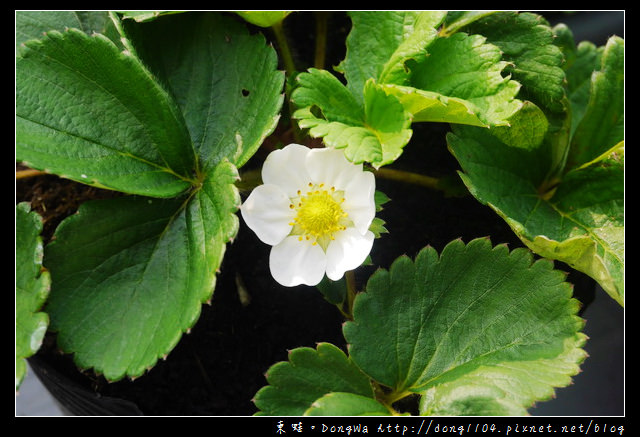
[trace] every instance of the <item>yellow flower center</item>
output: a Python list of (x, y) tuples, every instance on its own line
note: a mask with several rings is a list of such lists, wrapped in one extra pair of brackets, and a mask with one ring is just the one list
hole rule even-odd
[(334, 186), (329, 189), (324, 189), (324, 184), (318, 184), (308, 183), (309, 190), (304, 193), (299, 189), (297, 197), (292, 199), (291, 208), (297, 211), (294, 221), (290, 224), (293, 228), (291, 234), (298, 235), (300, 241), (306, 240), (313, 241), (312, 244), (319, 244), (325, 251), (330, 241), (334, 239), (334, 233), (345, 230), (350, 221), (347, 213), (343, 210), (341, 205), (344, 201), (343, 192), (336, 190)]

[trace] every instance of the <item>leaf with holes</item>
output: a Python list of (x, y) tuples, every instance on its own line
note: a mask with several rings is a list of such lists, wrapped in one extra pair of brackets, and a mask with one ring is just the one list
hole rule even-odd
[(274, 48), (268, 45), (261, 34), (250, 34), (244, 25), (231, 17), (216, 13), (190, 13), (165, 17), (146, 23), (136, 23), (130, 20), (124, 22), (126, 32), (137, 53), (168, 88), (180, 107), (198, 158), (201, 171), (205, 173), (222, 159), (227, 158), (239, 168), (254, 154), (266, 136), (275, 130), (283, 100), (284, 73), (278, 70), (278, 61)]
[(122, 52), (109, 40), (101, 34), (90, 36), (79, 30), (72, 28), (64, 32), (50, 31), (40, 40), (27, 41), (16, 62), (16, 158), (29, 166), (55, 173), (80, 182), (126, 192), (157, 197), (171, 197), (183, 192), (190, 186), (195, 157), (188, 131), (178, 107), (168, 93), (156, 82), (138, 59), (129, 53)]
[[(56, 30), (76, 15), (57, 14), (27, 15), (38, 18), (38, 29), (55, 26), (40, 39), (26, 41), (17, 60), (17, 158), (25, 163), (82, 182), (149, 197), (127, 197), (87, 203), (58, 227), (56, 241), (47, 248), (44, 263), (56, 270), (50, 306), (51, 328), (57, 331), (60, 348), (74, 355), (78, 365), (104, 374), (108, 380), (139, 376), (173, 348), (183, 333), (196, 322), (202, 302), (210, 300), (227, 242), (236, 235), (238, 223), (235, 213), (240, 201), (234, 184), (238, 177), (237, 168), (253, 155), (266, 135), (274, 129), (282, 101), (283, 73), (277, 70), (276, 54), (260, 35), (250, 35), (241, 22), (216, 13), (155, 16), (148, 23), (120, 22), (117, 14), (110, 14), (125, 51), (101, 34), (86, 35), (88, 28)], [(167, 43), (155, 51), (144, 44), (161, 35)]]

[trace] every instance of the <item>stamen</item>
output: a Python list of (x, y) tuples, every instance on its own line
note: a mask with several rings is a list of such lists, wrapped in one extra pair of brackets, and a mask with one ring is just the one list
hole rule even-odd
[(334, 233), (346, 230), (348, 219), (348, 213), (343, 210), (341, 205), (345, 200), (343, 196), (344, 192), (336, 190), (335, 186), (331, 186), (329, 190), (323, 189), (324, 183), (315, 184), (309, 181), (308, 189), (303, 196), (301, 190), (297, 190), (298, 197), (289, 207), (298, 211), (292, 223), (294, 235), (298, 236), (298, 241), (312, 241), (312, 245), (319, 245), (326, 251), (329, 242), (335, 240)]

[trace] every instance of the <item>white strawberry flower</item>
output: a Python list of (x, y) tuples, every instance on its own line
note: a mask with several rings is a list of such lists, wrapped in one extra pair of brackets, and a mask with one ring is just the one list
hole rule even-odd
[(328, 148), (312, 149), (295, 143), (269, 154), (262, 168), (263, 184), (254, 189), (241, 207), (241, 214), (246, 223), (256, 234), (261, 241), (272, 246), (269, 262), (272, 275), (277, 282), (285, 286), (308, 285), (317, 285), (325, 275), (332, 280), (341, 279), (346, 271), (353, 270), (364, 262), (372, 247), (374, 235), (369, 228), (375, 216), (375, 179), (373, 173), (363, 170), (362, 164), (356, 165), (347, 160), (342, 151)]

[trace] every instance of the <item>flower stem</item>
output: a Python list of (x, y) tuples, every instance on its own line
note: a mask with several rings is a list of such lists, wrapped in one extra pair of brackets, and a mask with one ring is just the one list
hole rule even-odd
[(381, 168), (375, 171), (375, 175), (386, 179), (399, 181), (423, 186), (434, 189), (442, 189), (439, 185), (440, 180), (437, 178), (425, 175), (401, 170), (386, 168)]
[(346, 300), (346, 310), (345, 312), (349, 319), (353, 320), (353, 304), (357, 293), (356, 286), (355, 276), (353, 270), (345, 272), (347, 293)]
[[(468, 194), (468, 190), (457, 180), (448, 180), (445, 177), (440, 179), (421, 174), (394, 169), (384, 168), (375, 171), (375, 177), (423, 186), (433, 189), (443, 191), (445, 194), (453, 196), (462, 196)], [(262, 183), (261, 178), (260, 169), (255, 170), (250, 170), (246, 171), (241, 174), (241, 181), (235, 185), (242, 191), (251, 190)], [(19, 177), (17, 172), (15, 177)], [(23, 177), (28, 177), (28, 174)]]
[(344, 319), (348, 321), (352, 321), (353, 320), (352, 316), (345, 311), (343, 307), (343, 305), (337, 304), (336, 306), (344, 318)]
[(390, 405), (413, 394), (412, 392), (407, 391), (401, 392), (397, 392), (393, 391), (384, 396), (384, 403), (386, 403)]
[(328, 12), (324, 11), (315, 12), (316, 24), (316, 39), (314, 63), (314, 67), (320, 69), (324, 69), (326, 54), (327, 31), (328, 27)]
[(442, 191), (448, 196), (452, 196), (461, 197), (467, 195), (468, 191), (457, 175), (450, 176), (446, 176), (442, 178), (437, 178), (417, 173), (395, 169), (385, 168), (380, 168), (374, 172), (375, 176), (385, 179), (423, 186), (432, 189)]
[[(283, 26), (283, 20), (273, 25), (272, 27), (277, 43), (279, 51), (285, 70), (287, 81), (293, 78), (296, 73), (296, 69), (292, 54)], [(293, 103), (290, 98), (290, 92), (288, 84), (285, 84), (285, 92), (287, 95), (287, 102), (289, 113), (289, 118), (291, 122), (292, 131), (294, 139), (297, 143), (301, 143), (302, 135), (296, 122), (292, 119), (293, 109), (294, 111)]]
[(283, 21), (280, 21), (272, 26), (273, 31), (276, 39), (285, 70), (288, 76), (292, 76), (295, 71), (295, 66), (289, 45), (282, 25)]
[(371, 380), (372, 385), (374, 390), (375, 399), (387, 408), (391, 414), (395, 416), (400, 414), (393, 406), (394, 403), (400, 400), (413, 394), (412, 392), (407, 391), (401, 392), (397, 392), (393, 390), (386, 389), (378, 382), (374, 380)]

